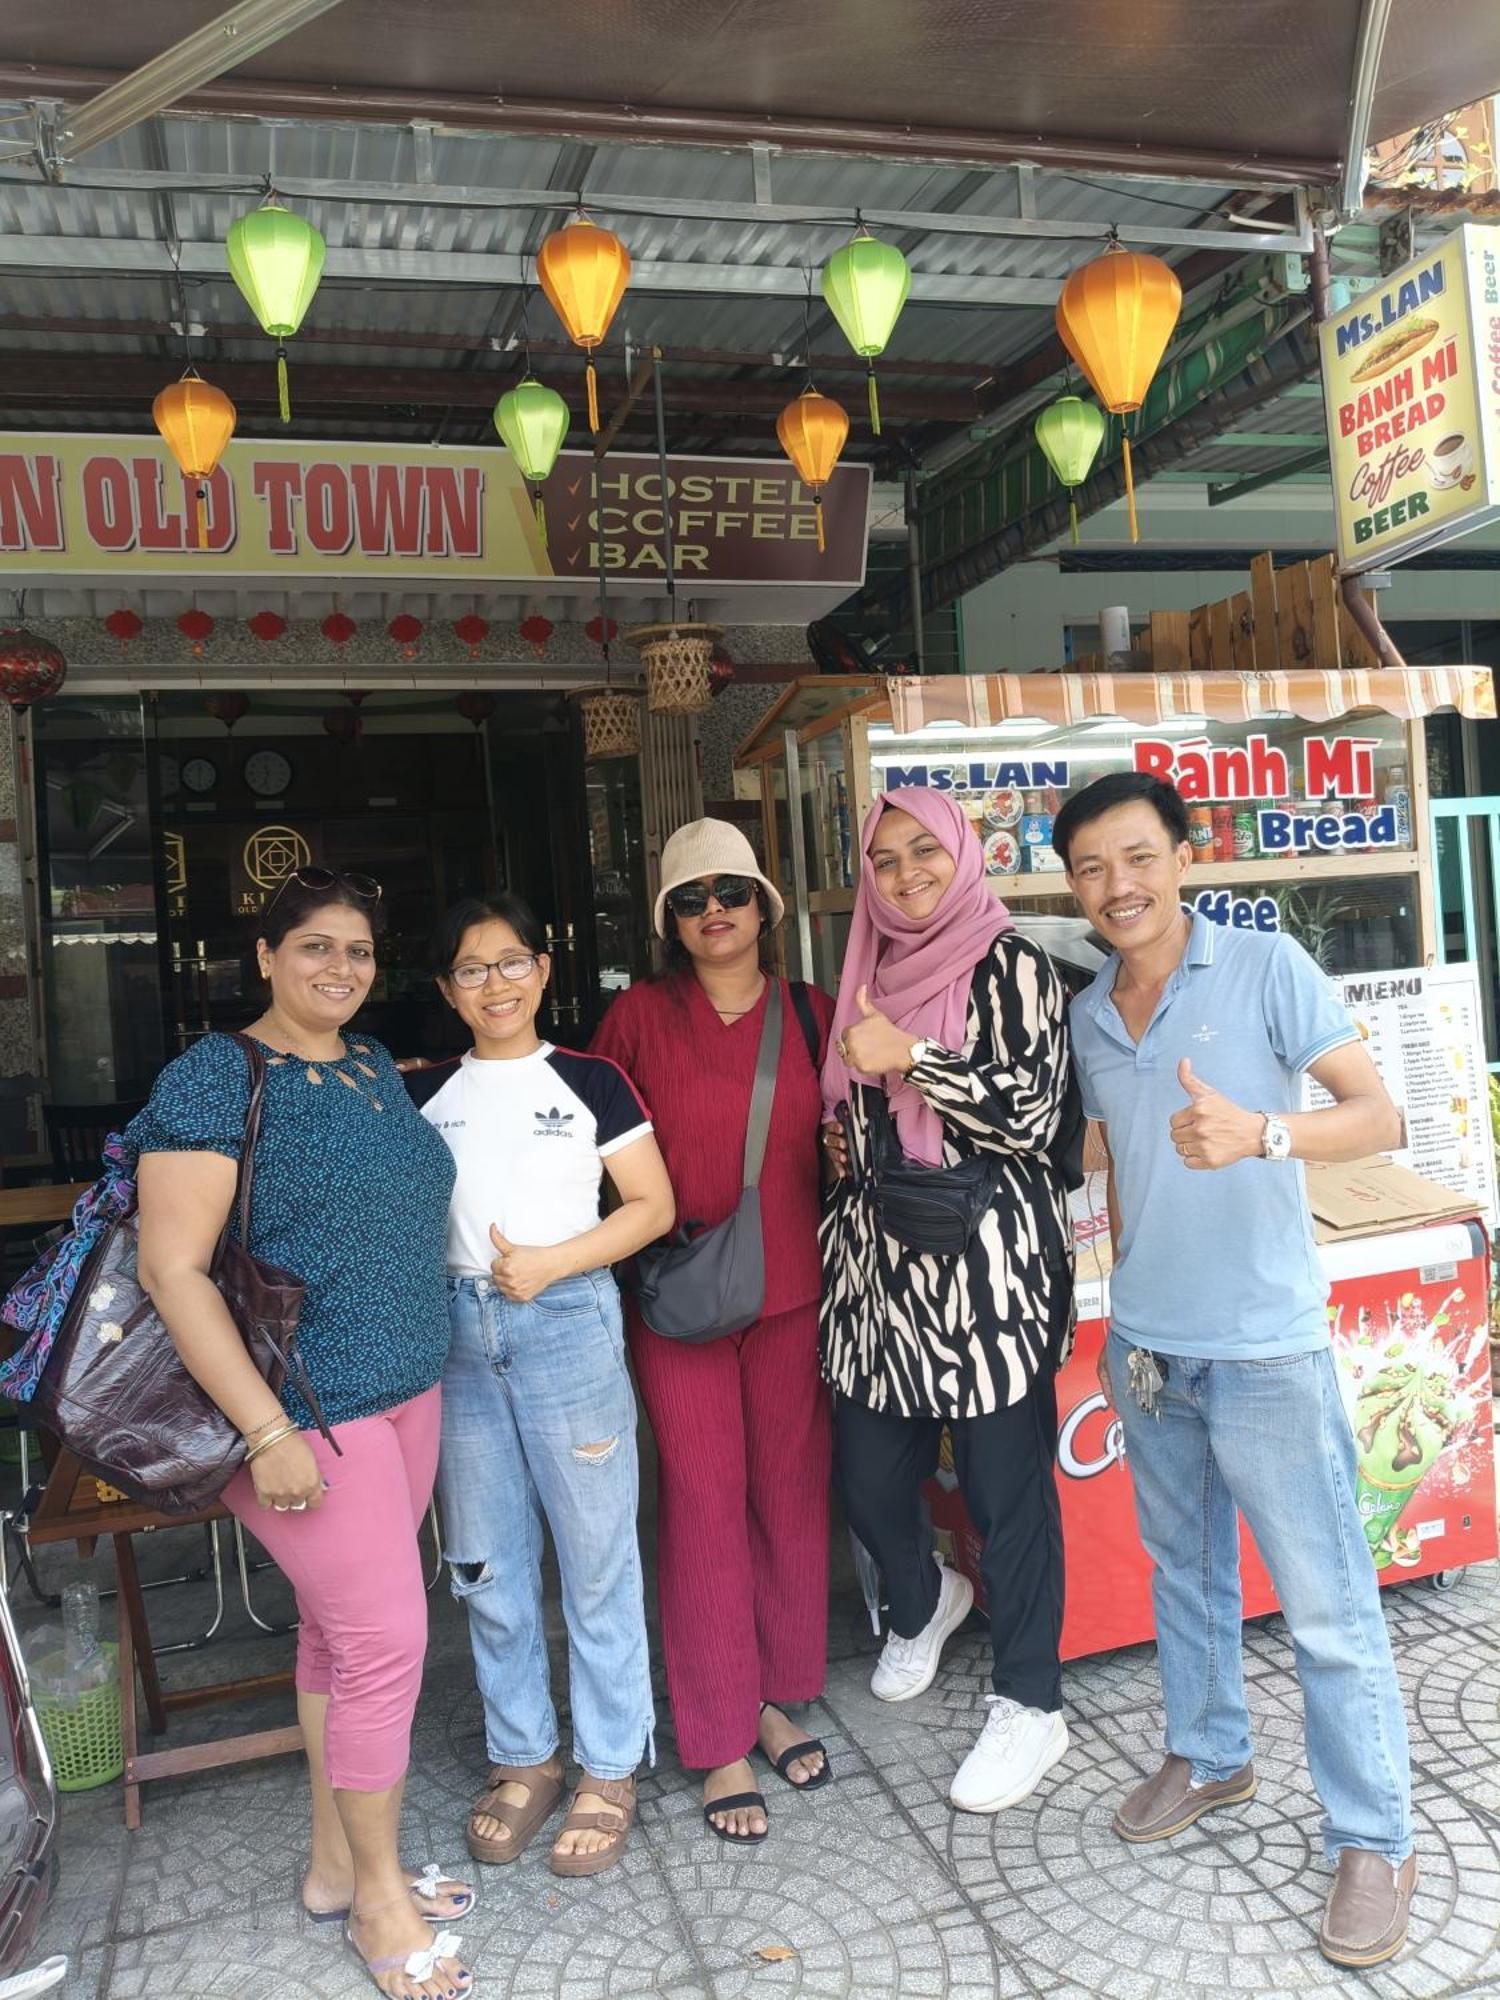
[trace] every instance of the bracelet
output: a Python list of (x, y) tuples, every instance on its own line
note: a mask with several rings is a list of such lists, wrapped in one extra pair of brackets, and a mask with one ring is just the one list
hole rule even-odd
[(260, 1440), (246, 1454), (244, 1462), (247, 1466), (258, 1455), (288, 1438), (298, 1435), (298, 1426), (288, 1421), (285, 1427)]
[(278, 1410), (276, 1416), (242, 1432), (242, 1437), (247, 1445), (274, 1427), (288, 1420), (284, 1410)]

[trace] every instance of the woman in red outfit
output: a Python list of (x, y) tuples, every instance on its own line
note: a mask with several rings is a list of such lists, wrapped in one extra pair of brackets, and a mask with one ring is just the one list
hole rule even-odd
[[(629, 1342), (659, 1458), (658, 1586), (664, 1657), (681, 1762), (705, 1771), (704, 1816), (718, 1837), (747, 1844), (764, 1839), (769, 1821), (748, 1757), (756, 1745), (790, 1785), (807, 1790), (830, 1776), (823, 1745), (807, 1740), (783, 1710), (822, 1693), (826, 1666), (831, 1425), (818, 1363), (821, 1065), (832, 1015), (832, 1000), (814, 987), (793, 994), (783, 985), (782, 1046), (760, 1192), (766, 1277), (763, 1317), (744, 1333), (693, 1346), (658, 1336), (628, 1309)], [(729, 823), (704, 818), (678, 830), (665, 845), (655, 923), (672, 967), (664, 978), (628, 988), (613, 1004), (592, 1045), (626, 1070), (648, 1102), (681, 1217), (712, 1226), (727, 1218), (740, 1200), (744, 1140), (767, 992), (762, 943), (784, 914), (782, 897), (760, 871), (745, 835)], [(804, 997), (816, 1027), (816, 1063), (794, 1001)]]

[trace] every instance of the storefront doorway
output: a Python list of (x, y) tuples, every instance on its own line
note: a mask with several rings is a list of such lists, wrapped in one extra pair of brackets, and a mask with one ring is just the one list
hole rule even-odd
[(646, 935), (639, 790), (634, 761), (585, 767), (572, 706), (560, 694), (514, 691), (479, 698), (438, 691), (379, 691), (355, 703), (338, 691), (256, 689), (251, 696), (170, 692), (59, 700), (35, 712), (37, 826), (49, 1098), (61, 1104), (128, 1103), (144, 1097), (160, 1065), (207, 1031), (244, 1025), (263, 1005), (252, 949), (255, 917), (289, 870), (309, 863), (360, 870), (382, 881), (387, 922), (380, 976), (359, 1025), (400, 1055), (440, 1053), (452, 1046), (452, 1019), (432, 988), (427, 945), (438, 913), (455, 898), (510, 886), (526, 897), (550, 930), (554, 962), (550, 1033), (569, 1043), (589, 1035), (609, 992), (645, 971)]

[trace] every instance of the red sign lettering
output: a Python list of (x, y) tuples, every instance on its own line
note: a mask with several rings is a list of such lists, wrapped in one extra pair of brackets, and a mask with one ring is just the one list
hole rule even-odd
[(61, 551), (65, 547), (60, 499), (60, 472), (57, 459), (49, 454), (38, 454), (33, 460), (18, 453), (0, 454), (0, 550), (12, 552), (33, 551)]

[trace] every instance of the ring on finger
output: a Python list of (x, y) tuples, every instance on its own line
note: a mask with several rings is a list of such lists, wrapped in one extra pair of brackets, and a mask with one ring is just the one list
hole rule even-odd
[(287, 1511), (306, 1511), (309, 1502), (303, 1501), (291, 1504)]
[(273, 1503), (273, 1511), (281, 1512), (285, 1512), (290, 1510), (288, 1505), (283, 1503)]

